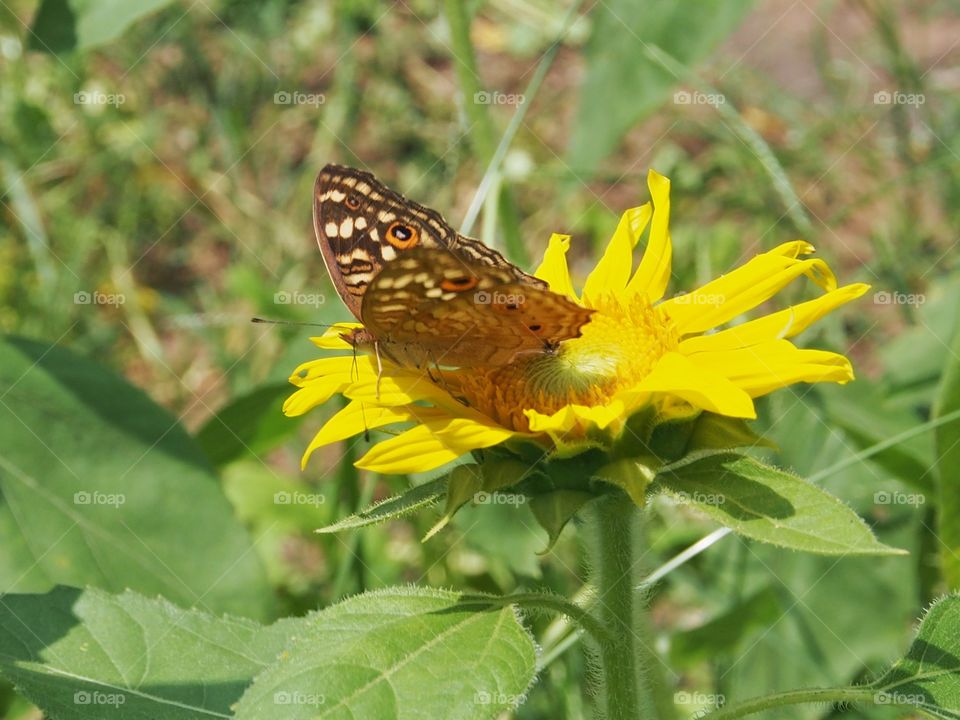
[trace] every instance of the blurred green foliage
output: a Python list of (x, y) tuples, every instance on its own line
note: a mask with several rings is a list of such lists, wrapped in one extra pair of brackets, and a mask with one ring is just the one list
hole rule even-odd
[[(541, 557), (547, 539), (523, 506), (469, 508), (427, 544), (419, 541), (437, 518), (429, 514), (330, 536), (312, 532), (409, 486), (406, 478), (360, 477), (350, 464), (365, 442), (320, 452), (301, 473), (298, 455), (331, 407), (300, 424), (277, 417), (285, 379), (296, 365), (315, 356), (310, 327), (250, 325), (251, 315), (320, 324), (347, 318), (327, 279), (311, 233), (310, 190), (318, 168), (332, 160), (368, 167), (396, 188), (460, 221), (487, 166), (490, 140), (477, 141), (477, 122), (488, 123), (497, 143), (543, 55), (558, 42), (559, 49), (497, 173), (501, 206), (484, 210), (482, 236), (494, 242), (520, 237), (528, 257), (539, 258), (551, 231), (573, 233), (572, 267), (581, 280), (624, 209), (646, 200), (645, 173), (650, 166), (673, 179), (674, 290), (689, 289), (758, 252), (805, 233), (845, 282), (868, 281), (876, 293), (831, 318), (805, 341), (852, 354), (860, 379), (847, 389), (795, 387), (764, 401), (761, 425), (781, 448), (767, 457), (807, 478), (957, 405), (955, 382), (939, 383), (945, 367), (955, 367), (960, 288), (955, 247), (960, 221), (960, 100), (955, 91), (960, 20), (947, 2), (681, 3), (633, 0), (586, 3), (565, 26), (568, 5), (536, 0), (498, 0), (469, 4), (467, 36), (487, 103), (463, 92), (464, 51), (438, 3), (420, 0), (399, 3), (214, 0), (196, 3), (7, 0), (0, 16), (0, 330), (71, 347), (120, 373), (180, 420), (173, 433), (198, 456), (207, 493), (218, 480), (231, 504), (216, 517), (241, 545), (244, 525), (261, 564), (245, 571), (271, 588), (246, 615), (300, 614), (359, 591), (408, 582), (499, 592), (538, 585), (570, 597), (584, 576), (573, 526)], [(937, 507), (942, 495), (956, 503), (955, 474), (937, 460), (957, 430), (927, 431), (821, 479), (824, 485), (869, 520), (883, 543), (912, 550), (911, 557), (849, 560), (795, 555), (731, 537), (655, 584), (652, 597), (659, 646), (675, 663), (674, 686), (730, 699), (812, 685), (835, 685), (872, 677), (904, 651), (912, 619), (946, 586), (940, 572)], [(528, 620), (550, 661), (517, 718), (578, 718), (590, 713), (583, 654), (566, 648), (569, 624), (537, 615)], [(656, 501), (650, 570), (710, 531), (711, 523), (683, 506)], [(176, 513), (185, 476), (161, 467), (137, 476), (153, 494), (156, 514)], [(151, 416), (135, 399), (114, 418), (78, 427), (105, 457), (126, 411)], [(775, 713), (778, 718), (897, 717), (891, 712), (810, 706)], [(275, 493), (322, 493), (324, 504), (278, 507)], [(20, 497), (4, 483), (0, 523), (8, 531)], [(6, 687), (0, 703), (15, 718), (31, 711)], [(4, 397), (24, 368), (3, 367)], [(103, 407), (133, 391), (110, 386)], [(48, 361), (86, 367), (55, 352)], [(923, 504), (889, 501), (919, 493)], [(83, 581), (99, 584), (93, 565)]]

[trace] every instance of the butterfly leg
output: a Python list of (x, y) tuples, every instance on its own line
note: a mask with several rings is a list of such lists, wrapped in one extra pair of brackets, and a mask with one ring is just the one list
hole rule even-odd
[(376, 398), (379, 402), (380, 394), (380, 389), (382, 374), (383, 374), (382, 361), (379, 343), (375, 341), (374, 347), (377, 364)]

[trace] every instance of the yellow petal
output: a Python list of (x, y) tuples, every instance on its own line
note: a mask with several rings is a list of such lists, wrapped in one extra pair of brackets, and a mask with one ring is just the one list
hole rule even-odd
[(793, 337), (836, 308), (861, 296), (871, 287), (866, 284), (859, 283), (841, 287), (818, 298), (713, 334), (692, 337), (679, 343), (679, 350), (687, 356), (697, 352), (730, 350), (746, 347), (759, 343), (777, 339)]
[(542, 261), (534, 274), (538, 278), (547, 282), (553, 292), (564, 295), (579, 302), (573, 287), (566, 260), (566, 254), (570, 244), (570, 235), (551, 234), (549, 242)]
[(800, 260), (780, 251), (787, 249), (801, 249), (801, 243), (788, 243), (770, 252), (756, 256), (742, 266), (688, 294), (677, 296), (660, 304), (676, 323), (681, 335), (699, 332), (716, 327), (763, 303), (796, 278), (806, 275), (827, 291), (836, 290), (836, 280), (826, 263), (819, 259)]
[(585, 281), (583, 294), (585, 303), (589, 306), (594, 305), (593, 300), (605, 293), (619, 293), (625, 289), (633, 266), (633, 251), (650, 220), (653, 208), (649, 202), (641, 206), (629, 209), (622, 215), (617, 228), (600, 260)]
[(626, 394), (631, 395), (650, 393), (661, 393), (681, 398), (695, 407), (731, 417), (755, 418), (756, 414), (751, 398), (747, 393), (722, 375), (707, 367), (696, 365), (679, 353), (669, 352), (662, 357), (649, 375)]
[(568, 405), (549, 415), (530, 409), (524, 410), (531, 432), (542, 432), (561, 437), (572, 430), (593, 427), (604, 429), (624, 415), (624, 404), (617, 399), (610, 403), (596, 406)]
[(376, 372), (363, 376), (348, 386), (341, 392), (350, 399), (385, 406), (407, 405), (420, 401), (431, 401), (438, 404), (456, 409), (467, 410), (464, 406), (452, 398), (449, 393), (431, 381), (427, 375), (418, 371), (406, 370), (394, 367), (387, 371), (378, 379)]
[(358, 357), (341, 356), (310, 361), (299, 366), (289, 378), (290, 382), (300, 388), (284, 402), (283, 413), (289, 416), (298, 416), (325, 402), (336, 393), (341, 392), (359, 378), (368, 375), (376, 376), (376, 370), (371, 366), (369, 358), (364, 356)]
[(831, 382), (846, 383), (854, 378), (850, 361), (842, 355), (826, 351), (799, 349), (787, 340), (773, 340), (737, 350), (695, 353), (688, 358), (699, 368), (707, 368), (724, 376), (755, 398), (796, 382)]
[(359, 323), (338, 323), (329, 328), (321, 336), (309, 338), (320, 349), (332, 349), (336, 350), (345, 349), (351, 349), (354, 347), (341, 338), (341, 333), (349, 333), (352, 329), (364, 327)]
[(663, 297), (671, 275), (672, 247), (669, 229), (670, 199), (670, 180), (651, 169), (648, 174), (648, 184), (653, 204), (652, 220), (648, 242), (639, 266), (627, 287), (627, 294), (645, 293), (651, 302), (655, 302)]
[(434, 419), (447, 415), (444, 411), (434, 408), (418, 406), (398, 407), (380, 407), (357, 401), (351, 401), (327, 421), (317, 433), (303, 454), (301, 467), (305, 468), (311, 454), (318, 448), (359, 434), (368, 430), (396, 423), (413, 421), (420, 422), (426, 419)]
[(443, 419), (429, 420), (395, 437), (377, 444), (355, 463), (357, 467), (381, 473), (396, 474), (429, 471), (455, 459), (472, 450), (499, 444), (519, 433), (495, 425), (480, 423), (469, 419), (448, 417)]

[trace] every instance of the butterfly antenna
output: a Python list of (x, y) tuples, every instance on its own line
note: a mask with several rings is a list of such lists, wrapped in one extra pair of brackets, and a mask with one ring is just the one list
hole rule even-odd
[(294, 321), (271, 319), (267, 319), (258, 317), (251, 318), (251, 323), (280, 325), (303, 326), (307, 326), (329, 328), (336, 327), (338, 324), (329, 324), (300, 321)]

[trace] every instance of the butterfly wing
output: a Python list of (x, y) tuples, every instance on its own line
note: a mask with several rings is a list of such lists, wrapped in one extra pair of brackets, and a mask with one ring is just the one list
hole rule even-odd
[(515, 281), (537, 287), (545, 287), (544, 283), (513, 266), (499, 253), (476, 240), (458, 234), (438, 212), (412, 201), (389, 189), (368, 172), (329, 163), (317, 176), (314, 193), (314, 230), (329, 274), (341, 299), (359, 320), (361, 312), (362, 299), (371, 281), (385, 265), (413, 248), (445, 248), (468, 262), (502, 268), (509, 272)]
[(540, 287), (518, 282), (508, 269), (468, 262), (445, 252), (423, 248), (410, 251), (388, 265), (373, 279), (363, 300), (361, 316), (366, 328), (387, 347), (402, 348), (397, 354), (443, 365), (470, 367), (506, 365), (519, 355), (546, 352), (564, 340), (578, 337), (593, 311), (579, 306), (565, 297)]

